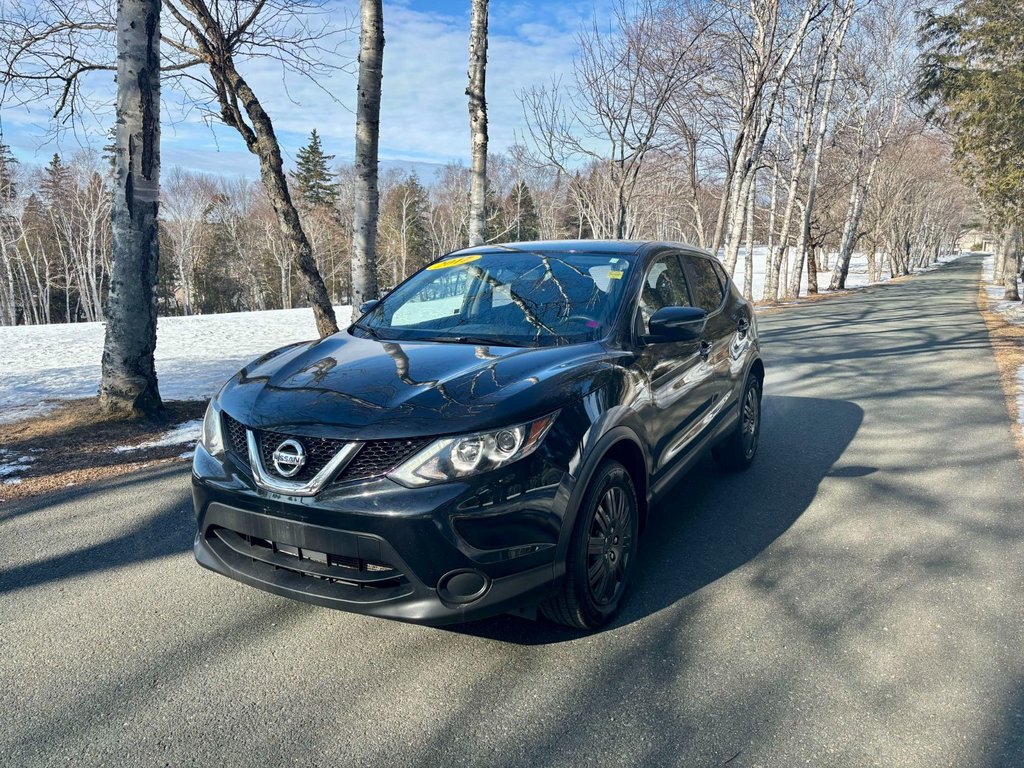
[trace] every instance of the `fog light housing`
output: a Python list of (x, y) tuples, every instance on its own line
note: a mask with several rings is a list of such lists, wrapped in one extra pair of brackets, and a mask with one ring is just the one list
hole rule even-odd
[(446, 573), (439, 579), (437, 586), (438, 595), (445, 603), (460, 604), (465, 604), (481, 598), (489, 590), (490, 580), (484, 573), (471, 569), (460, 569)]

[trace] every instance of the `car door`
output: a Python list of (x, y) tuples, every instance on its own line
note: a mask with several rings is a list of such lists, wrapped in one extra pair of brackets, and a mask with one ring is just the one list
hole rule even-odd
[(728, 403), (730, 371), (730, 346), (736, 330), (736, 322), (726, 311), (726, 288), (722, 284), (712, 260), (707, 256), (687, 253), (682, 258), (685, 272), (695, 304), (708, 313), (708, 320), (700, 344), (700, 355), (713, 371), (714, 383), (710, 407), (700, 427), (710, 427), (714, 419)]
[[(710, 407), (715, 389), (713, 369), (702, 354), (699, 342), (640, 342), (637, 358), (648, 380), (651, 396), (642, 413), (652, 451), (652, 481), (656, 483), (670, 474), (674, 465), (685, 457), (688, 444), (687, 435), (693, 434), (695, 425), (700, 423)], [(679, 252), (663, 252), (652, 259), (642, 280), (635, 317), (636, 337), (641, 340), (647, 334), (650, 317), (659, 309), (669, 306), (694, 306)]]

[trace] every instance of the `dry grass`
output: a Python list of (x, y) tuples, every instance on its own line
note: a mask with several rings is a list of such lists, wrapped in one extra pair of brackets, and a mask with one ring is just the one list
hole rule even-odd
[(1018, 384), (1017, 375), (1024, 363), (1024, 326), (1011, 323), (998, 313), (992, 310), (984, 280), (979, 283), (978, 306), (987, 326), (1008, 408), (1010, 414), (1016, 445), (1022, 461), (1024, 463), (1024, 434), (1017, 400)]
[(138, 444), (155, 439), (179, 423), (202, 417), (206, 401), (174, 401), (165, 403), (166, 411), (160, 419), (123, 421), (111, 418), (102, 413), (95, 398), (67, 402), (49, 413), (10, 424), (0, 424), (0, 447), (16, 457), (28, 456), (34, 459), (24, 470), (18, 473), (19, 484), (0, 484), (0, 502), (23, 498), (103, 478), (124, 474), (147, 466), (181, 460), (182, 445), (165, 446), (121, 452), (112, 450), (117, 446)]

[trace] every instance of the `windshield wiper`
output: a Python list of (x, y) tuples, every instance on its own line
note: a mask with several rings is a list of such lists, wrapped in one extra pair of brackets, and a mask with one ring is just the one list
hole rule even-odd
[(492, 346), (498, 346), (521, 347), (528, 346), (523, 344), (500, 340), (492, 338), (469, 336), (451, 336), (449, 337), (433, 337), (414, 339), (417, 341), (423, 341), (447, 343), (470, 344)]
[(372, 338), (376, 340), (382, 340), (382, 337), (377, 330), (370, 326), (360, 322), (356, 322), (352, 325), (367, 333)]

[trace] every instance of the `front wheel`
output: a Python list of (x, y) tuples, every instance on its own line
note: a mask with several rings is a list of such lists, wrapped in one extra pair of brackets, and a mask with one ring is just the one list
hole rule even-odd
[(591, 481), (578, 514), (570, 544), (566, 566), (566, 575), (559, 591), (541, 606), (542, 613), (550, 620), (578, 629), (595, 629), (609, 622), (620, 608), (635, 561), (638, 532), (638, 506), (634, 484), (625, 466), (609, 459), (599, 466)]
[(761, 381), (751, 373), (746, 380), (740, 402), (740, 417), (736, 426), (719, 444), (712, 449), (712, 453), (717, 462), (725, 469), (732, 471), (744, 470), (752, 464), (758, 448), (761, 425)]

